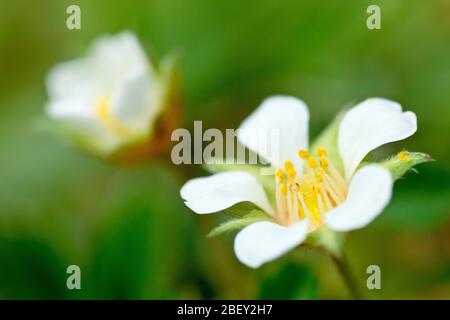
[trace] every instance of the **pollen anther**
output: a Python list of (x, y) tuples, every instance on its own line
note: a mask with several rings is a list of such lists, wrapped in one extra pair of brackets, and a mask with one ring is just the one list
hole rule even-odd
[(287, 172), (288, 176), (292, 179), (296, 179), (295, 178), (297, 174), (295, 170), (291, 168), (291, 170), (290, 168)]
[(309, 152), (306, 150), (303, 149), (299, 151), (298, 154), (300, 158), (305, 159), (309, 157)]
[(314, 168), (316, 168), (318, 165), (317, 160), (313, 157), (309, 157), (307, 162), (308, 162), (309, 167)]
[(346, 198), (348, 189), (345, 181), (334, 167), (327, 155), (326, 149), (320, 147), (315, 150), (314, 156), (306, 150), (302, 150), (298, 151), (299, 157), (303, 159), (306, 167), (296, 171), (291, 161), (286, 161), (282, 168), (277, 169), (275, 173), (277, 190), (276, 194), (278, 211), (277, 213), (279, 221), (284, 225), (288, 225), (303, 219), (309, 219), (311, 222), (309, 232), (318, 228), (324, 223), (324, 215), (330, 210), (342, 203)]
[(401, 151), (398, 155), (399, 160), (403, 162), (408, 162), (412, 159), (409, 156), (409, 152), (407, 151)]
[(278, 181), (282, 181), (285, 177), (285, 175), (282, 169), (281, 170), (280, 168), (276, 170), (275, 174), (276, 178)]
[(317, 155), (320, 157), (325, 156), (325, 157), (327, 156), (327, 152), (325, 148), (323, 147), (318, 147), (316, 150)]
[(293, 165), (292, 162), (288, 161), (286, 161), (285, 163), (284, 161), (284, 166), (286, 171), (288, 172), (289, 170), (293, 169)]
[(328, 168), (328, 158), (325, 156), (321, 156), (320, 159), (320, 163), (321, 167), (325, 169)]

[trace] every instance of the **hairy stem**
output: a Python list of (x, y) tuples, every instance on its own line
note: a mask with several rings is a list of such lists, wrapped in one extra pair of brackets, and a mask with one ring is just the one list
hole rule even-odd
[(343, 254), (339, 256), (330, 253), (330, 257), (334, 262), (342, 278), (346, 284), (351, 294), (353, 299), (357, 300), (361, 300), (362, 296), (350, 269), (346, 258), (345, 258)]

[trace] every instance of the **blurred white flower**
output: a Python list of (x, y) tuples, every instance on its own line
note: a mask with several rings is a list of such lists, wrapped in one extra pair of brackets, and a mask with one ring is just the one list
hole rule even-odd
[(98, 155), (107, 157), (121, 148), (131, 144), (137, 144), (150, 138), (154, 133), (156, 119), (163, 111), (167, 86), (161, 74), (148, 61), (144, 51), (134, 34), (126, 31), (113, 36), (104, 36), (97, 39), (89, 49), (86, 57), (57, 65), (49, 72), (46, 82), (49, 98), (46, 108), (46, 113), (57, 125), (60, 130), (74, 143)]
[[(244, 134), (237, 135), (240, 142), (267, 160), (276, 171), (274, 182), (275, 187), (275, 199), (269, 200), (263, 186), (255, 175), (241, 171), (231, 171), (219, 173), (205, 178), (198, 178), (188, 181), (181, 190), (181, 195), (188, 207), (199, 214), (218, 212), (241, 202), (250, 202), (262, 209), (270, 218), (265, 221), (252, 222), (241, 230), (235, 238), (234, 249), (239, 260), (248, 266), (255, 268), (282, 255), (302, 243), (309, 234), (325, 225), (335, 231), (343, 232), (361, 228), (367, 225), (376, 218), (390, 201), (394, 179), (389, 170), (378, 164), (365, 165), (357, 169), (364, 157), (372, 150), (384, 144), (404, 139), (412, 135), (417, 130), (416, 115), (411, 112), (402, 112), (401, 106), (394, 102), (379, 98), (368, 99), (346, 112), (340, 123), (334, 144), (337, 148), (338, 157), (331, 157), (329, 150), (323, 147), (308, 152), (308, 129), (309, 113), (307, 107), (301, 100), (292, 97), (276, 96), (265, 100), (259, 108), (242, 123), (240, 132), (252, 131), (264, 135), (274, 130), (279, 133), (279, 154), (275, 155), (268, 153), (269, 148)], [(408, 161), (408, 157), (404, 155), (403, 161)]]

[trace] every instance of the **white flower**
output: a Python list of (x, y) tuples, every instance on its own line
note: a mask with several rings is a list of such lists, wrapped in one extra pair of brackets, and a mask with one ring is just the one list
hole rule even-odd
[(342, 118), (337, 134), (337, 150), (344, 169), (338, 170), (337, 165), (326, 149), (321, 147), (313, 151), (308, 151), (308, 129), (309, 113), (306, 105), (302, 101), (292, 97), (276, 96), (265, 100), (259, 108), (241, 124), (242, 132), (251, 131), (263, 134), (275, 130), (279, 133), (279, 153), (276, 157), (268, 152), (269, 147), (258, 143), (244, 134), (237, 134), (241, 143), (267, 160), (276, 171), (274, 182), (276, 184), (275, 209), (267, 197), (263, 187), (255, 176), (247, 172), (237, 171), (222, 172), (205, 178), (198, 178), (187, 182), (181, 190), (181, 195), (187, 206), (197, 213), (204, 214), (220, 211), (240, 202), (251, 202), (273, 218), (274, 222), (268, 221), (258, 221), (247, 226), (240, 231), (235, 238), (234, 249), (239, 260), (248, 266), (255, 268), (284, 254), (304, 241), (308, 234), (326, 224), (332, 230), (342, 232), (358, 229), (367, 225), (379, 215), (391, 199), (393, 184), (393, 178), (389, 171), (380, 165), (370, 164), (357, 169), (364, 157), (372, 150), (384, 144), (409, 137), (417, 130), (416, 115), (411, 112), (402, 112), (401, 106), (394, 102), (379, 98), (371, 98), (350, 109)]
[(98, 154), (107, 155), (125, 145), (138, 142), (151, 134), (156, 117), (161, 113), (163, 89), (158, 75), (148, 61), (143, 49), (134, 35), (129, 32), (123, 32), (114, 36), (105, 36), (96, 40), (89, 49), (86, 57), (57, 65), (49, 73), (47, 80), (47, 87), (49, 98), (46, 108), (47, 115), (52, 119), (76, 142)]

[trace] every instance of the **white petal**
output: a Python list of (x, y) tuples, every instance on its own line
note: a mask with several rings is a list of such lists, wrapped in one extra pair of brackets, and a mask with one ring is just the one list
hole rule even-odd
[(264, 189), (257, 179), (257, 178), (250, 174), (245, 172), (235, 171), (229, 171), (202, 178), (196, 178), (189, 181), (182, 187), (180, 193), (186, 204), (189, 208), (197, 213), (201, 214), (217, 212), (225, 209), (237, 203), (248, 201), (253, 203), (262, 209), (268, 214), (273, 215), (273, 210), (267, 199)]
[(50, 99), (78, 99), (83, 98), (87, 99), (93, 97), (100, 92), (106, 91), (100, 80), (98, 73), (93, 72), (94, 67), (93, 66), (89, 59), (80, 59), (58, 64), (49, 71), (46, 81), (46, 86)]
[(238, 138), (241, 143), (251, 150), (257, 153), (267, 161), (271, 163), (273, 167), (281, 167), (286, 160), (290, 160), (299, 171), (302, 165), (297, 153), (301, 149), (307, 149), (308, 145), (308, 130), (309, 112), (304, 102), (294, 97), (284, 96), (274, 96), (266, 99), (241, 125), (238, 132)]
[(397, 103), (381, 98), (371, 98), (357, 105), (346, 113), (340, 125), (338, 137), (338, 148), (345, 167), (346, 178), (349, 180), (359, 164), (369, 152), (384, 144), (404, 139), (414, 134), (417, 129), (417, 124), (416, 115), (412, 112), (402, 112), (401, 106)]
[(104, 36), (97, 39), (90, 48), (88, 55), (95, 65), (95, 71), (102, 76), (102, 81), (106, 83), (110, 83), (110, 87), (114, 87), (116, 79), (121, 79), (129, 72), (137, 70), (147, 69), (151, 71), (150, 65), (148, 64), (144, 49), (143, 49), (135, 35), (133, 33), (125, 31), (116, 35), (110, 36)]
[(57, 65), (51, 69), (48, 75), (46, 83), (50, 98), (54, 100), (63, 98), (68, 99), (94, 99), (102, 95), (108, 95), (117, 90), (117, 88), (130, 73), (135, 73), (142, 70), (153, 74), (151, 67), (148, 63), (143, 49), (134, 35), (129, 32), (123, 32), (114, 36), (104, 36), (97, 39), (90, 48), (86, 57), (84, 58), (63, 63)]
[(306, 219), (295, 224), (286, 227), (267, 221), (257, 222), (250, 225), (241, 230), (237, 235), (234, 242), (234, 250), (237, 257), (244, 264), (252, 268), (257, 268), (263, 264), (279, 257), (299, 245), (307, 237), (308, 224)]
[(388, 170), (378, 165), (369, 165), (358, 170), (351, 181), (347, 198), (340, 206), (328, 212), (325, 216), (327, 224), (334, 230), (343, 232), (363, 228), (371, 222), (380, 214), (390, 201), (392, 193), (393, 183), (393, 178)]
[(68, 132), (74, 134), (84, 140), (84, 139), (101, 151), (105, 153), (109, 153), (120, 144), (119, 139), (107, 128), (100, 123), (95, 113), (94, 109), (90, 107), (90, 102), (81, 100), (59, 99), (61, 100), (51, 101), (47, 104), (46, 112), (49, 117), (61, 123)]
[(156, 85), (153, 81), (153, 78), (146, 69), (141, 69), (129, 74), (123, 79), (123, 83), (116, 90), (112, 98), (111, 105), (111, 111), (117, 120), (133, 131), (144, 131), (151, 123), (149, 121), (157, 116), (158, 110), (156, 103), (158, 99), (156, 99), (158, 93), (156, 89)]

